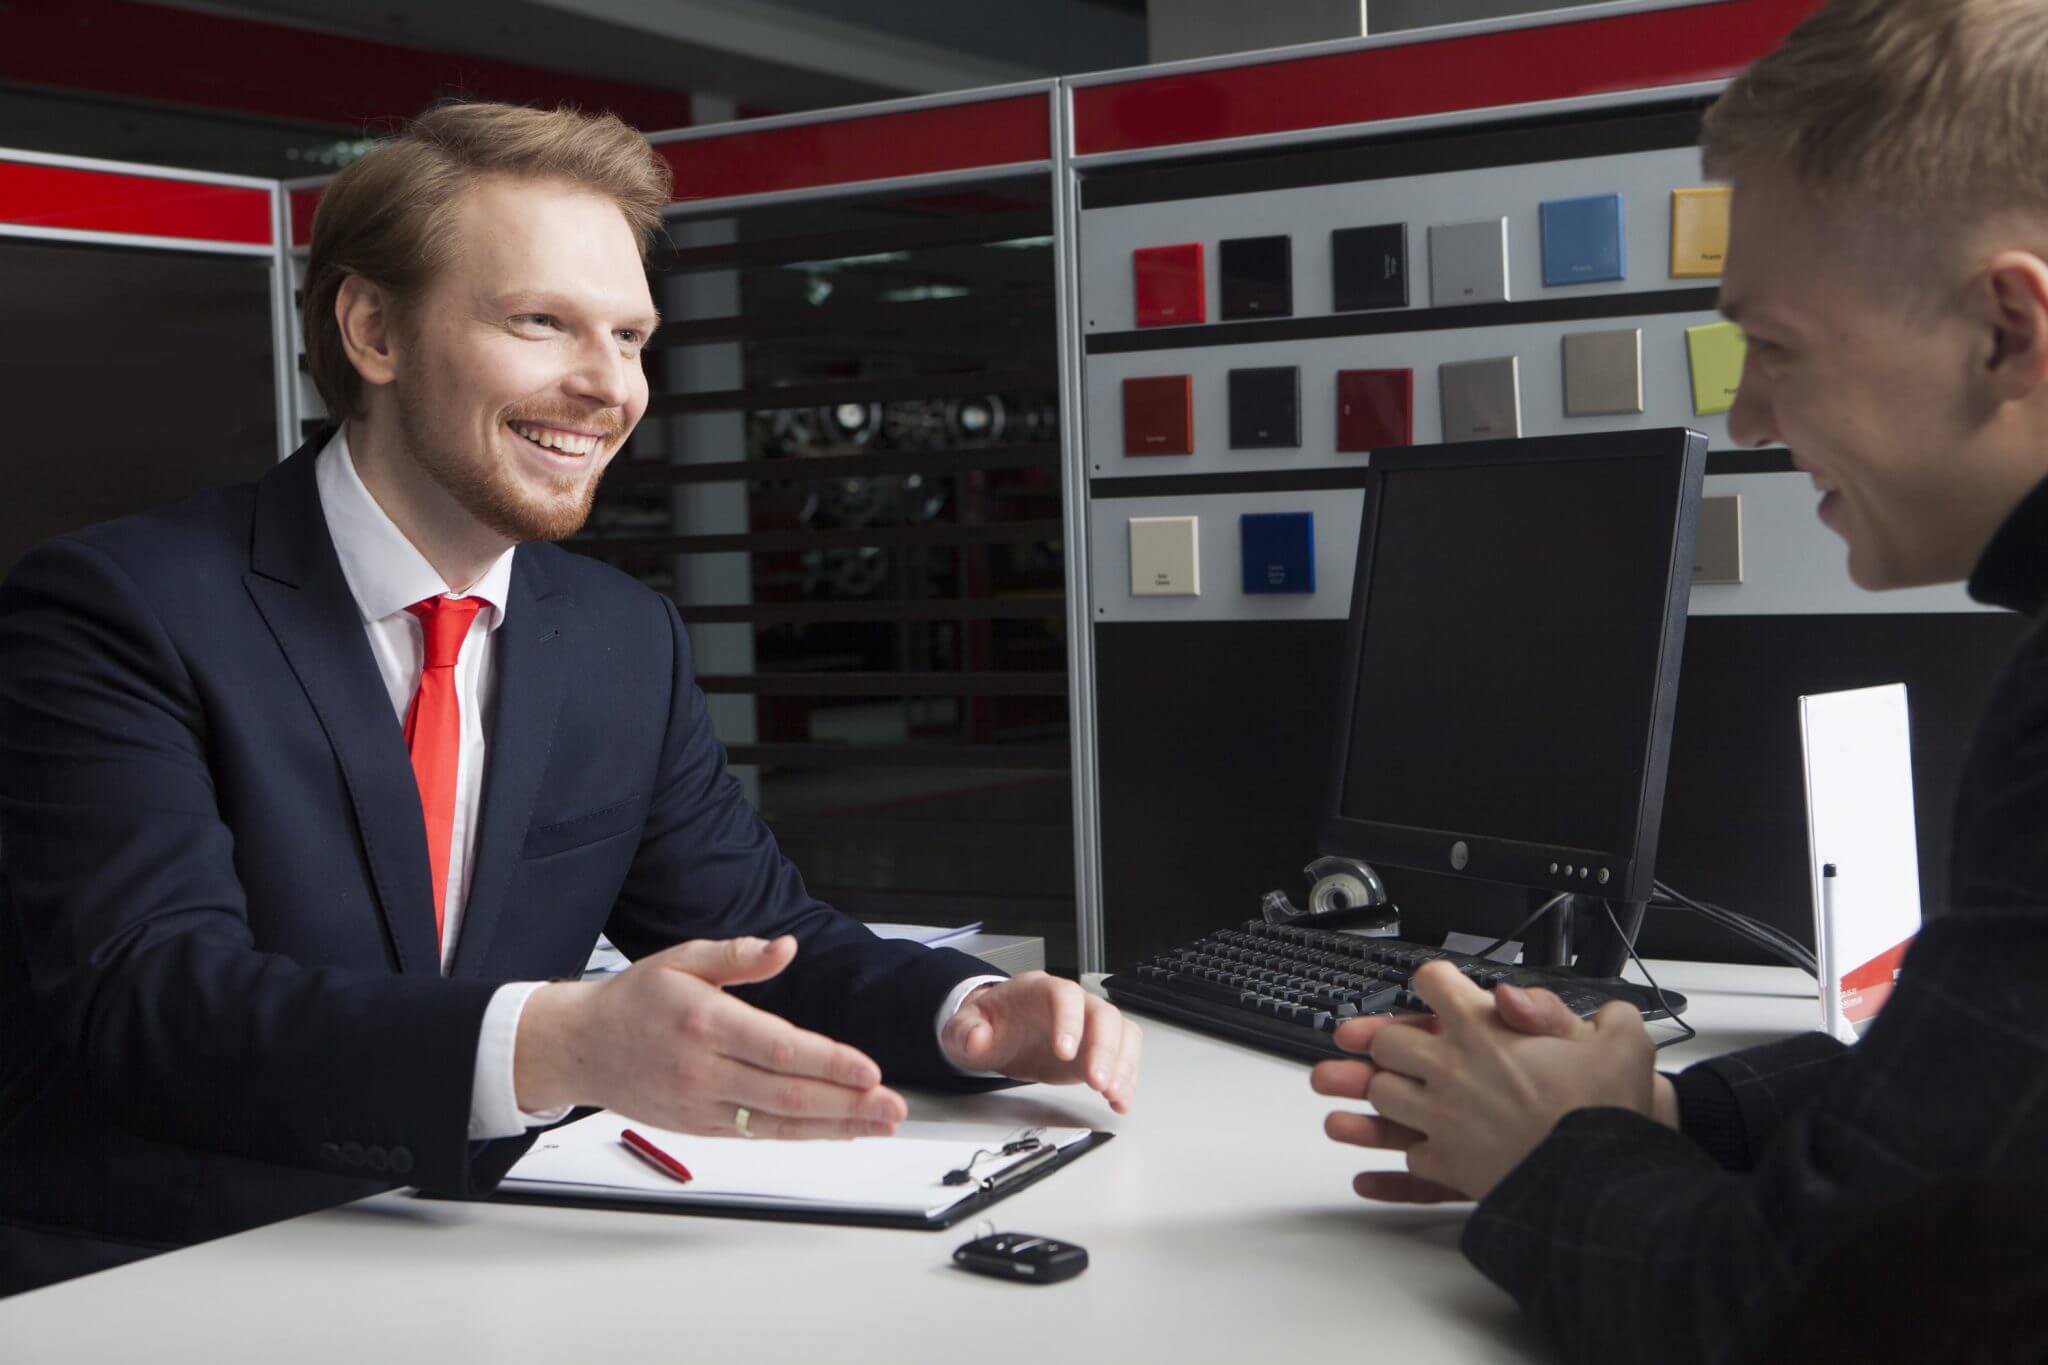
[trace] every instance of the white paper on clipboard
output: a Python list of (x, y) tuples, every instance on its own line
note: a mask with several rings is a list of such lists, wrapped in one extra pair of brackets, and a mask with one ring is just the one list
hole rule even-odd
[[(503, 1184), (509, 1192), (667, 1204), (767, 1210), (826, 1210), (855, 1214), (934, 1218), (978, 1193), (982, 1179), (999, 1181), (1009, 1168), (1029, 1165), (1034, 1154), (1004, 1156), (993, 1152), (1022, 1131), (1012, 1127), (910, 1121), (895, 1136), (836, 1141), (780, 1142), (693, 1136), (630, 1122), (612, 1112), (600, 1112), (545, 1133), (511, 1169)], [(620, 1143), (620, 1133), (631, 1126), (692, 1171), (688, 1185), (653, 1170)], [(1091, 1136), (1085, 1127), (1028, 1129), (1042, 1147), (1065, 1151)], [(943, 1177), (958, 1167), (972, 1170), (973, 1182), (948, 1185)]]
[[(1809, 853), (1823, 1030), (1853, 1044), (1889, 997), (1898, 966), (1922, 922), (1913, 796), (1908, 702), (1903, 683), (1800, 697), (1809, 839)], [(1831, 915), (1823, 891), (1822, 868), (1831, 863), (1835, 868)]]

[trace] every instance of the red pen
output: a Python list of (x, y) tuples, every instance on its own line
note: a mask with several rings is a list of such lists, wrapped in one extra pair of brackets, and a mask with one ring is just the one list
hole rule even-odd
[(658, 1170), (680, 1182), (687, 1183), (693, 1179), (692, 1173), (679, 1161), (633, 1130), (627, 1128), (621, 1132), (621, 1142), (627, 1149)]

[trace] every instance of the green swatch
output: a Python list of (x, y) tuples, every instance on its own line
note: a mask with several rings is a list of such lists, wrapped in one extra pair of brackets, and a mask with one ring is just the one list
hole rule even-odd
[(1731, 410), (1740, 383), (1746, 350), (1746, 340), (1740, 327), (1732, 321), (1687, 327), (1686, 338), (1690, 360), (1695, 412), (1700, 416), (1725, 413)]

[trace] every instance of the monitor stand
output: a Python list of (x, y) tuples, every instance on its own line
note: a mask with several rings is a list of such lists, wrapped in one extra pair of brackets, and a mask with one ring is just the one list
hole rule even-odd
[[(1661, 1003), (1657, 991), (1619, 978), (1628, 959), (1629, 945), (1639, 933), (1647, 904), (1643, 902), (1620, 902), (1611, 919), (1598, 898), (1571, 894), (1539, 921), (1523, 957), (1528, 965), (1569, 972), (1601, 982), (1602, 987), (1631, 1002), (1647, 1017), (1664, 1017), (1667, 1002), (1671, 1016), (1682, 1013), (1688, 1005), (1682, 993), (1664, 987)], [(1531, 891), (1529, 906), (1531, 913), (1550, 897), (1550, 893)], [(1575, 940), (1580, 945), (1575, 959), (1572, 951)], [(1617, 920), (1623, 933), (1615, 933)]]

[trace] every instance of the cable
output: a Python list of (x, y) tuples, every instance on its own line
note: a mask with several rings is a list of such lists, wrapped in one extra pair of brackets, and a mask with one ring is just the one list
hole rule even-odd
[(1653, 883), (1654, 890), (1669, 900), (1656, 902), (1667, 907), (1687, 910), (1711, 921), (1769, 953), (1817, 977), (1818, 965), (1813, 953), (1795, 939), (1776, 927), (1709, 902), (1697, 900), (1660, 881)]
[(1771, 943), (1802, 966), (1813, 963), (1812, 956), (1802, 944), (1775, 926), (1729, 910), (1713, 903), (1698, 900), (1663, 884), (1657, 884), (1663, 892), (1678, 901), (1683, 907), (1718, 919), (1732, 929), (1753, 940)]
[(1707, 919), (1730, 933), (1746, 940), (1763, 951), (1811, 974), (1816, 974), (1816, 965), (1802, 945), (1781, 935), (1762, 931), (1742, 918), (1713, 907), (1681, 901), (1661, 899), (1651, 902), (1663, 910), (1686, 910)]
[(1617, 937), (1623, 942), (1630, 958), (1642, 972), (1652, 991), (1659, 1006), (1670, 1020), (1684, 1030), (1682, 1036), (1661, 1041), (1654, 1045), (1657, 1050), (1697, 1038), (1697, 1031), (1675, 1011), (1636, 950), (1634, 940), (1624, 932), (1610, 902), (1602, 899), (1601, 904)]
[(1658, 902), (1669, 908), (1685, 909), (1709, 919), (1777, 956), (1811, 973), (1818, 968), (1809, 951), (1801, 944), (1775, 927), (1736, 913), (1714, 904), (1700, 901), (1661, 883), (1655, 883), (1656, 890), (1669, 900)]
[(1742, 924), (1762, 935), (1774, 937), (1780, 941), (1799, 946), (1796, 941), (1775, 926), (1749, 916), (1743, 915), (1711, 902), (1706, 902), (1690, 896), (1667, 883), (1655, 880), (1652, 885), (1656, 892), (1675, 900), (1687, 907), (1717, 913)]
[(1489, 958), (1493, 952), (1509, 942), (1516, 939), (1547, 912), (1570, 897), (1574, 893), (1562, 892), (1552, 897), (1509, 932), (1471, 955), (1482, 959)]

